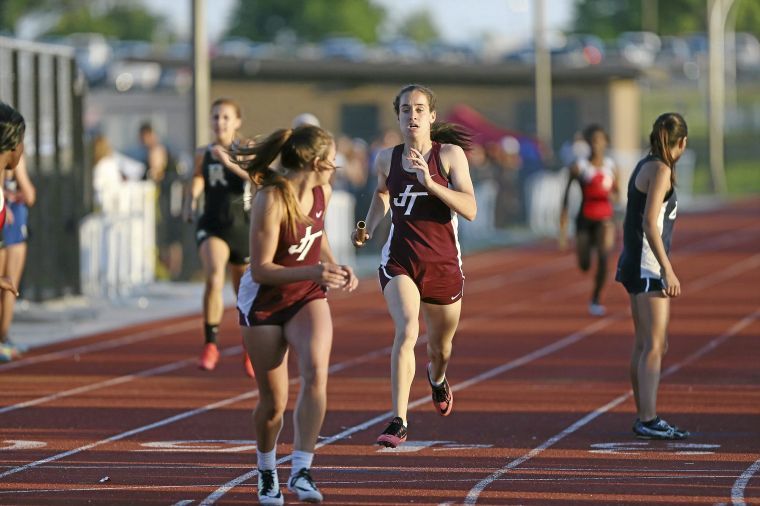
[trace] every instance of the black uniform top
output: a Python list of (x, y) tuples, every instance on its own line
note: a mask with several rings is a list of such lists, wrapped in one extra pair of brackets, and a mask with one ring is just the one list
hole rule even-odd
[[(647, 195), (636, 188), (635, 179), (645, 163), (659, 158), (653, 155), (648, 155), (638, 163), (631, 176), (628, 186), (626, 211), (624, 225), (623, 249), (618, 264), (618, 279), (623, 280), (631, 280), (645, 278), (662, 278), (661, 267), (658, 262), (643, 231), (644, 214), (647, 199)], [(671, 187), (660, 206), (657, 225), (667, 254), (670, 250), (673, 229), (677, 212), (677, 201), (675, 189)]]
[(212, 157), (210, 149), (206, 149), (202, 164), (202, 172), (204, 183), (204, 203), (203, 221), (211, 227), (225, 227), (232, 224), (236, 213), (244, 213), (248, 204), (245, 198), (246, 190), (248, 183), (233, 172), (222, 163)]

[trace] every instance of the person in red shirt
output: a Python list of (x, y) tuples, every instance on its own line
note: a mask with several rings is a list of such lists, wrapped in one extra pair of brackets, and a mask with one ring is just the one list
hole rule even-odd
[[(322, 495), (311, 477), (310, 469), (315, 447), (326, 409), (326, 387), (332, 336), (332, 321), (325, 294), (328, 288), (354, 290), (358, 281), (351, 268), (337, 263), (332, 253), (324, 227), (325, 214), (331, 194), (330, 178), (335, 172), (336, 147), (333, 137), (326, 131), (311, 124), (291, 129), (278, 130), (252, 147), (238, 149), (236, 158), (250, 175), (257, 188), (251, 209), (250, 249), (251, 263), (241, 279), (237, 305), (242, 332), (258, 383), (259, 401), (253, 416), (257, 444), (258, 496), (260, 504), (283, 504), (276, 468), (276, 446), (288, 398), (288, 353), (291, 349), (297, 354), (301, 385), (293, 416), (295, 436), (292, 459), (292, 471), (287, 487), (304, 502), (322, 502)], [(280, 156), (280, 171), (269, 167)]]
[(427, 379), (431, 387), (434, 407), (442, 417), (451, 413), (454, 399), (445, 374), (451, 356), (453, 339), (459, 322), (464, 285), (461, 256), (457, 232), (457, 214), (471, 221), (475, 218), (477, 207), (467, 159), (463, 148), (469, 145), (469, 135), (454, 125), (436, 122), (436, 98), (430, 88), (413, 83), (402, 88), (393, 101), (404, 143), (379, 151), (374, 164), (377, 177), (377, 187), (366, 218), (366, 238), (362, 241), (355, 231), (352, 237), (355, 246), (360, 247), (370, 238), (387, 212), (391, 211), (391, 229), (382, 253), (379, 277), (388, 308), (395, 325), (395, 332), (391, 363), (393, 419), (377, 440), (377, 444), (388, 447), (395, 447), (407, 439), (407, 415), (409, 392), (415, 373), (414, 349), (419, 335), (419, 314), (421, 310), (427, 327), (428, 353)]
[(605, 154), (610, 140), (601, 126), (594, 124), (584, 129), (583, 136), (590, 148), (590, 155), (586, 158), (580, 158), (571, 165), (569, 179), (563, 195), (562, 208), (560, 219), (560, 249), (565, 249), (568, 224), (568, 197), (571, 185), (576, 182), (580, 185), (582, 196), (581, 206), (576, 219), (576, 252), (580, 269), (586, 273), (590, 268), (592, 252), (596, 254), (597, 266), (589, 309), (590, 315), (601, 316), (607, 312), (599, 299), (608, 275), (608, 256), (614, 244), (615, 234), (613, 219), (614, 214), (612, 199), (617, 197), (619, 193), (617, 171), (614, 161)]

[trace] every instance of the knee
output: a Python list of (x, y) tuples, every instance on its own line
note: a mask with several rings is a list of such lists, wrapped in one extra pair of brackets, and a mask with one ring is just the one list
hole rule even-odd
[(419, 331), (419, 325), (415, 322), (410, 322), (404, 325), (397, 326), (395, 333), (395, 340), (398, 345), (405, 348), (408, 347), (413, 347), (418, 337)]
[(428, 349), (429, 355), (431, 359), (446, 360), (450, 357), (452, 349), (451, 343), (438, 343), (428, 342)]
[(327, 367), (322, 367), (310, 366), (303, 369), (300, 373), (303, 387), (307, 389), (322, 391), (326, 389), (328, 374)]
[(657, 356), (661, 357), (665, 355), (667, 351), (668, 346), (666, 340), (654, 340), (653, 342), (647, 343), (644, 348), (644, 354), (651, 356)]
[(287, 400), (276, 399), (271, 397), (261, 397), (253, 415), (257, 418), (266, 420), (267, 423), (277, 423), (282, 420), (287, 404)]
[(587, 272), (590, 268), (590, 263), (591, 265), (590, 259), (586, 258), (579, 258), (578, 261), (578, 268), (584, 272)]
[(224, 272), (211, 272), (206, 279), (205, 287), (207, 292), (220, 292), (223, 290), (224, 282)]

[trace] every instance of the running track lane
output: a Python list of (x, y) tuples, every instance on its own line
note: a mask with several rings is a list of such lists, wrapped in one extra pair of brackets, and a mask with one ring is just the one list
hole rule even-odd
[[(549, 356), (539, 358), (511, 371), (509, 375), (484, 382), (462, 391), (457, 396), (456, 414), (445, 420), (431, 414), (426, 404), (427, 391), (423, 382), (416, 381), (412, 399), (419, 399), (422, 407), (412, 412), (412, 442), (420, 443), (416, 451), (402, 455), (377, 451), (369, 445), (379, 427), (353, 435), (353, 440), (342, 440), (323, 448), (316, 462), (318, 477), (331, 502), (394, 502), (417, 498), (416, 502), (431, 502), (462, 501), (466, 491), (478, 481), (504, 465), (502, 453), (511, 447), (518, 458), (520, 448), (535, 448), (542, 440), (534, 432), (545, 432), (549, 438), (551, 430), (540, 431), (548, 418), (572, 421), (566, 414), (577, 414), (594, 402), (578, 403), (577, 395), (595, 397), (600, 384), (604, 394), (615, 391), (626, 392), (627, 384), (624, 378), (606, 376), (624, 370), (630, 340), (627, 320), (623, 318), (604, 330)], [(487, 369), (484, 364), (516, 359), (537, 349), (596, 321), (583, 316), (584, 301), (581, 278), (572, 268), (551, 270), (551, 277), (517, 280), (514, 286), (488, 288), (488, 269), (479, 267), (495, 261), (492, 253), (467, 259), (468, 287), (486, 286), (482, 293), (469, 289), (462, 328), (457, 340), (455, 358), (451, 372), (452, 381), (463, 380)], [(59, 479), (50, 481), (34, 480), (36, 488), (69, 488), (70, 492), (11, 495), (13, 502), (33, 502), (91, 498), (96, 501), (127, 502), (137, 497), (164, 503), (180, 498), (198, 501), (197, 491), (212, 490), (220, 484), (250, 469), (251, 453), (217, 453), (198, 451), (180, 454), (165, 452), (149, 453), (150, 459), (142, 462), (130, 449), (103, 445), (103, 452), (82, 452), (80, 463), (72, 459), (14, 475), (16, 480), (40, 470)], [(700, 242), (700, 233), (693, 234), (696, 253), (683, 254), (684, 262), (679, 274), (687, 290), (689, 280), (704, 284), (702, 295), (692, 294), (694, 305), (685, 297), (673, 305), (689, 313), (689, 322), (684, 322), (682, 334), (677, 330), (678, 309), (674, 309), (674, 316), (671, 354), (666, 362), (682, 357), (716, 336), (743, 306), (733, 310), (741, 301), (741, 285), (757, 280), (757, 269), (733, 273), (734, 278), (721, 277), (719, 267), (736, 264), (750, 252), (758, 250), (757, 229), (749, 222), (737, 223), (737, 216), (753, 215), (732, 209), (731, 224), (738, 225), (735, 239), (716, 248), (709, 243), (731, 227), (725, 226), (702, 230), (704, 237)], [(387, 356), (378, 351), (377, 360), (369, 362), (358, 371), (347, 369), (334, 375), (331, 384), (331, 410), (323, 434), (337, 434), (352, 421), (365, 422), (387, 409)], [(383, 322), (385, 317), (381, 299), (377, 319), (373, 312), (376, 302), (367, 306), (370, 319), (345, 325), (346, 333), (336, 327), (336, 342), (333, 363), (349, 355), (352, 347), (366, 351), (379, 343), (389, 344)], [(160, 435), (193, 435), (192, 439), (219, 438), (243, 440), (250, 437), (245, 423), (246, 409), (234, 410), (185, 428), (186, 418), (152, 439), (161, 441)], [(540, 247), (507, 252), (508, 258), (523, 257), (524, 262), (509, 261), (508, 270), (552, 264), (556, 258)], [(81, 412), (97, 402), (111, 409), (110, 396), (101, 395), (96, 398), (72, 398), (72, 407)], [(726, 468), (714, 474), (726, 475), (730, 487), (722, 492), (728, 501), (732, 483), (755, 461), (757, 457), (747, 460), (741, 469)], [(221, 393), (228, 389), (228, 381), (240, 387), (239, 368), (230, 366), (229, 370), (219, 371), (223, 385), (215, 382)], [(223, 503), (250, 500), (251, 488), (249, 483), (233, 490), (222, 498)], [(622, 406), (623, 421), (615, 424), (623, 441), (629, 441), (630, 406)], [(101, 471), (103, 465), (110, 465), (116, 472), (110, 482), (102, 485), (92, 478), (93, 471)], [(394, 480), (398, 495), (384, 501), (375, 495), (389, 480)], [(687, 413), (709, 412), (711, 397), (699, 397)], [(610, 289), (610, 309), (625, 312), (625, 301)], [(614, 469), (610, 472), (626, 483), (640, 483), (642, 471), (632, 468), (627, 481)], [(555, 295), (559, 290), (557, 286), (565, 287), (577, 298), (568, 305), (567, 300)], [(731, 358), (738, 366), (732, 369), (744, 370), (751, 353)], [(704, 216), (682, 219), (688, 236), (690, 222), (705, 224)], [(515, 502), (520, 495), (490, 497), (487, 502), (497, 501)], [(377, 390), (379, 394), (368, 400), (366, 388), (357, 390), (356, 382)], [(589, 349), (597, 356), (592, 374), (587, 373)], [(463, 429), (474, 425), (461, 419), (476, 416), (477, 435)], [(723, 393), (729, 383), (724, 376), (711, 392)], [(25, 482), (7, 483), (7, 478), (0, 483), (12, 493)], [(184, 384), (197, 379), (189, 370), (177, 378)], [(599, 458), (582, 450), (582, 463), (597, 462)], [(29, 451), (18, 451), (17, 462), (30, 462)], [(345, 300), (332, 302), (337, 321)], [(491, 324), (488, 319), (495, 305), (502, 309), (502, 316), (495, 315)], [(733, 339), (705, 356), (710, 357), (728, 348)], [(179, 341), (194, 351), (195, 341), (185, 337)], [(708, 370), (697, 373), (695, 384), (703, 383)], [(496, 263), (492, 270), (504, 276), (504, 265)], [(743, 489), (742, 497), (753, 498), (751, 486)], [(453, 441), (425, 447), (423, 441)], [(693, 339), (695, 346), (685, 349), (688, 344), (679, 335)], [(124, 402), (123, 392), (117, 390), (112, 397)], [(750, 411), (737, 413), (741, 418), (758, 415)], [(730, 396), (725, 409), (741, 400)], [(748, 385), (757, 385), (757, 376), (746, 379)], [(499, 420), (498, 427), (489, 427), (490, 418)], [(161, 473), (155, 473), (159, 457), (163, 464)], [(368, 334), (367, 338), (357, 339), (357, 331)], [(712, 276), (715, 286), (701, 281)], [(280, 455), (287, 455), (287, 445), (282, 445)], [(124, 478), (133, 474), (137, 475), (133, 483)], [(480, 448), (476, 445), (495, 444), (493, 448)], [(602, 480), (601, 487), (610, 487), (609, 480)], [(147, 388), (155, 386), (151, 381), (163, 378), (150, 378)], [(213, 413), (207, 412), (195, 418), (206, 418)], [(129, 470), (119, 471), (116, 461)], [(53, 410), (59, 403), (55, 402), (45, 409)], [(133, 385), (135, 391), (142, 392), (144, 387)], [(690, 371), (691, 365), (673, 376)], [(210, 383), (206, 374), (200, 381)], [(132, 447), (139, 446), (140, 441), (131, 442)], [(433, 472), (435, 468), (444, 469), (443, 473)], [(18, 412), (33, 412), (36, 407)], [(228, 427), (229, 431), (220, 431), (219, 427)], [(50, 448), (41, 455), (50, 456)], [(559, 501), (565, 504), (570, 495)], [(636, 492), (647, 491), (637, 486)], [(750, 476), (744, 480), (751, 485)], [(696, 331), (684, 323), (691, 323)], [(562, 480), (552, 479), (552, 484)]]

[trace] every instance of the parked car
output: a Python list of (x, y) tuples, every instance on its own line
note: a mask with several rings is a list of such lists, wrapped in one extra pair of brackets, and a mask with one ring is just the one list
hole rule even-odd
[(323, 58), (330, 59), (335, 59), (353, 61), (364, 61), (366, 54), (366, 45), (360, 40), (354, 37), (347, 37), (340, 36), (336, 37), (330, 37), (323, 40), (320, 46)]
[(735, 34), (735, 50), (737, 67), (741, 69), (755, 69), (760, 68), (760, 41), (751, 33), (740, 32)]
[(102, 34), (96, 33), (75, 33), (62, 38), (61, 43), (74, 47), (76, 61), (91, 85), (101, 83), (106, 77), (108, 64), (112, 56), (112, 50), (106, 39)]
[(648, 67), (654, 64), (656, 57), (661, 47), (661, 40), (655, 33), (643, 31), (633, 31), (629, 32), (623, 32), (617, 39), (618, 48), (623, 58), (628, 62), (641, 67)]

